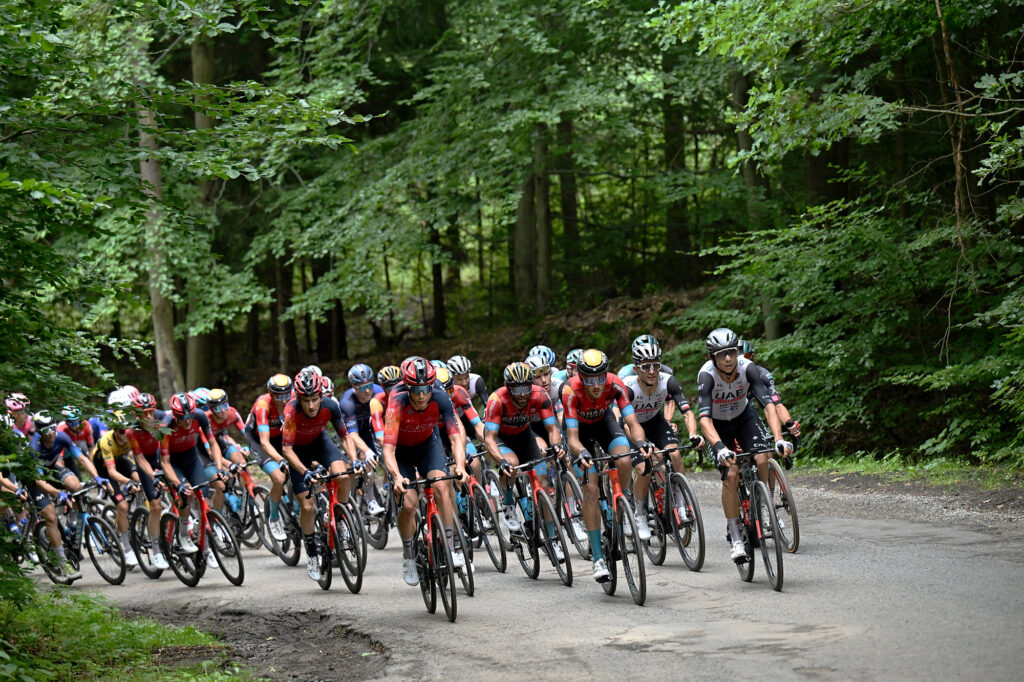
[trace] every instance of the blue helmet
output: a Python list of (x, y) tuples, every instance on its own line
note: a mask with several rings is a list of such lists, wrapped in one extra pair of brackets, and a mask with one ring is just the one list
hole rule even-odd
[(553, 366), (556, 362), (556, 356), (553, 350), (549, 347), (545, 345), (537, 345), (529, 350), (528, 356), (540, 355), (548, 366)]
[(347, 376), (351, 385), (363, 385), (374, 381), (374, 372), (368, 365), (361, 363), (351, 366)]
[(436, 368), (440, 368), (449, 369), (447, 364), (442, 360), (438, 359), (434, 359), (429, 362)]

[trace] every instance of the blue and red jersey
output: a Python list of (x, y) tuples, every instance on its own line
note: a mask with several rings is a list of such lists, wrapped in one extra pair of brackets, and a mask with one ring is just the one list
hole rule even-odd
[(66, 421), (60, 422), (57, 427), (58, 432), (64, 433), (84, 452), (90, 450), (94, 444), (94, 436), (91, 424), (86, 420), (81, 421), (77, 431), (68, 426)]
[(193, 418), (187, 428), (179, 425), (172, 412), (167, 412), (161, 423), (161, 427), (170, 429), (170, 433), (160, 440), (161, 454), (167, 456), (190, 451), (200, 441), (205, 445), (213, 438), (208, 419), (202, 410), (193, 410)]
[(271, 394), (268, 392), (258, 397), (252, 406), (245, 425), (246, 428), (258, 433), (268, 432), (271, 438), (279, 437), (282, 433), (283, 419)]
[(230, 427), (235, 426), (240, 432), (244, 431), (245, 425), (242, 421), (239, 413), (233, 406), (229, 406), (228, 409), (219, 413), (224, 417), (218, 418), (218, 414), (210, 410), (205, 411), (212, 431), (215, 436), (227, 436)]
[(455, 385), (450, 396), (457, 417), (461, 419), (467, 432), (470, 433), (472, 428), (481, 421), (481, 417), (472, 403), (472, 399), (468, 392), (465, 388)]
[(502, 386), (490, 395), (485, 406), (485, 431), (497, 431), (501, 434), (514, 435), (523, 432), (537, 418), (546, 425), (557, 424), (550, 400), (545, 390), (539, 386), (533, 385), (526, 404), (521, 410), (514, 402), (512, 396), (506, 387)]
[(48, 447), (42, 443), (41, 435), (36, 433), (31, 437), (30, 446), (36, 453), (46, 467), (56, 467), (60, 461), (70, 456), (76, 458), (82, 456), (82, 452), (66, 434), (57, 432), (53, 443)]
[(405, 447), (418, 445), (431, 438), (440, 421), (443, 422), (446, 431), (451, 438), (461, 433), (451, 400), (445, 391), (435, 385), (432, 389), (431, 397), (425, 408), (421, 411), (414, 409), (411, 403), (408, 389), (404, 387), (394, 389), (388, 397), (388, 405), (386, 411), (383, 444), (394, 445)]
[(320, 408), (314, 417), (307, 416), (301, 406), (299, 399), (293, 399), (289, 401), (284, 410), (284, 419), (282, 429), (282, 445), (287, 446), (300, 446), (310, 444), (324, 432), (326, 424), (331, 423), (339, 437), (343, 442), (347, 435), (342, 412), (337, 402), (332, 398), (325, 398), (321, 400)]
[(595, 400), (587, 394), (585, 386), (578, 375), (569, 379), (562, 389), (562, 400), (564, 407), (565, 428), (578, 428), (580, 423), (593, 424), (602, 420), (613, 405), (617, 406), (622, 416), (626, 417), (634, 413), (626, 386), (618, 376), (609, 372), (601, 393)]
[(371, 424), (372, 416), (372, 401), (375, 399), (379, 401), (384, 398), (384, 389), (375, 382), (372, 386), (372, 397), (365, 403), (360, 403), (354, 388), (347, 389), (338, 401), (346, 420), (346, 427), (349, 433), (357, 433), (361, 430), (365, 432), (372, 428)]

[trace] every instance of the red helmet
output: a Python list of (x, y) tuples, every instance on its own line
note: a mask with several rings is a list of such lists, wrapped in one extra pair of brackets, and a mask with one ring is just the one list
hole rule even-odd
[(409, 386), (418, 385), (432, 385), (436, 378), (436, 370), (434, 366), (424, 358), (417, 356), (413, 356), (403, 362), (401, 368), (402, 379), (405, 385)]
[(308, 368), (301, 370), (296, 377), (294, 383), (294, 390), (297, 396), (304, 397), (322, 396), (323, 386), (320, 374)]
[(194, 398), (188, 393), (176, 393), (170, 400), (170, 408), (174, 416), (179, 418), (185, 415), (186, 413), (191, 414), (196, 408), (196, 403)]
[(132, 404), (135, 408), (146, 411), (155, 409), (156, 405), (155, 397), (151, 394), (147, 393), (140, 393), (132, 400)]
[(334, 397), (334, 382), (330, 378), (325, 375), (321, 377), (322, 389), (322, 394), (326, 397)]

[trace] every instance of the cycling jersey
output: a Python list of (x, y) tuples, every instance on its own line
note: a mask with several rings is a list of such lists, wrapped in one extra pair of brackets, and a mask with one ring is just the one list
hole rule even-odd
[(90, 450), (94, 444), (94, 440), (93, 431), (91, 425), (88, 421), (81, 421), (79, 431), (72, 430), (67, 424), (65, 420), (57, 425), (57, 430), (68, 435), (71, 440), (84, 452)]
[(91, 453), (93, 462), (98, 472), (108, 471), (108, 463), (113, 466), (124, 475), (129, 476), (135, 464), (127, 456), (132, 453), (132, 445), (130, 439), (123, 445), (116, 443), (114, 431), (107, 431), (96, 443)]
[(57, 468), (59, 460), (68, 459), (68, 455), (76, 459), (83, 454), (74, 442), (64, 433), (57, 432), (53, 443), (48, 447), (43, 445), (40, 434), (36, 433), (31, 437), (30, 445), (44, 465), (51, 468)]
[(13, 428), (16, 432), (26, 437), (31, 437), (35, 433), (34, 420), (29, 416), (20, 426), (16, 423), (14, 423)]
[(471, 372), (469, 375), (469, 384), (468, 391), (471, 398), (479, 397), (482, 400), (488, 395), (485, 383), (483, 379), (480, 375)]
[(108, 429), (104, 422), (98, 417), (92, 417), (88, 420), (93, 434), (94, 439), (98, 438), (108, 430)]
[(498, 431), (500, 435), (511, 435), (518, 434), (527, 429), (535, 418), (540, 420), (545, 424), (557, 424), (551, 402), (544, 390), (538, 386), (532, 386), (526, 405), (520, 409), (515, 403), (507, 387), (503, 386), (490, 395), (486, 403), (484, 431)]
[(228, 409), (218, 414), (224, 415), (219, 420), (217, 414), (211, 410), (206, 411), (212, 432), (215, 437), (229, 436), (229, 427), (234, 426), (241, 432), (244, 432), (245, 425), (242, 421), (239, 413), (233, 406), (229, 406)]
[(413, 408), (408, 390), (403, 386), (392, 391), (388, 398), (388, 404), (385, 418), (384, 445), (408, 447), (422, 444), (433, 436), (440, 420), (444, 423), (446, 431), (450, 437), (460, 435), (460, 430), (451, 400), (444, 389), (435, 385), (432, 389), (431, 397), (425, 408), (421, 412)]
[[(782, 402), (780, 396), (778, 395), (773, 376), (765, 367), (759, 365), (755, 365), (760, 373), (762, 381), (766, 388), (771, 404), (779, 404)], [(762, 409), (766, 404), (761, 403)]]
[(579, 375), (571, 378), (563, 390), (562, 396), (565, 424), (565, 428), (578, 428), (580, 423), (593, 424), (602, 421), (614, 403), (623, 417), (631, 415), (634, 411), (630, 402), (627, 388), (617, 376), (609, 372), (606, 376), (606, 382), (602, 387), (602, 393), (594, 400), (587, 393)]
[(205, 445), (213, 438), (208, 419), (202, 410), (193, 410), (193, 418), (187, 427), (180, 426), (171, 412), (166, 413), (161, 423), (161, 428), (170, 429), (170, 433), (160, 440), (161, 455), (169, 456), (188, 453), (197, 447), (199, 440)]
[[(160, 442), (165, 435), (158, 431), (154, 433), (145, 428), (139, 427), (128, 429), (127, 432), (132, 449), (136, 456), (142, 455), (148, 457), (153, 464), (153, 459), (159, 455), (160, 446)], [(162, 421), (164, 414), (158, 418)]]
[[(621, 367), (617, 374), (621, 378), (625, 378), (629, 376), (635, 376), (637, 372), (633, 363)], [(660, 371), (672, 375), (674, 375), (672, 368), (662, 363)]]
[(756, 365), (740, 355), (737, 366), (736, 377), (732, 382), (725, 381), (709, 359), (698, 372), (698, 404), (700, 417), (710, 417), (714, 420), (729, 421), (740, 417), (746, 409), (748, 402), (748, 395), (752, 393), (763, 406), (771, 400)]
[(250, 413), (246, 421), (245, 428), (249, 431), (262, 433), (267, 431), (271, 437), (281, 436), (283, 420), (270, 393), (268, 392), (258, 397), (252, 406)]
[(345, 417), (346, 428), (349, 433), (358, 433), (365, 440), (373, 429), (371, 424), (372, 412), (372, 401), (383, 397), (384, 389), (374, 382), (372, 386), (372, 398), (365, 403), (360, 402), (354, 388), (347, 389), (338, 402)]
[(331, 423), (340, 439), (344, 440), (347, 434), (344, 424), (344, 418), (340, 407), (335, 399), (324, 397), (317, 413), (314, 417), (308, 417), (301, 407), (300, 399), (293, 399), (286, 406), (284, 410), (284, 421), (282, 429), (282, 446), (300, 446), (310, 444), (323, 433), (327, 423)]
[(662, 412), (667, 399), (671, 398), (675, 402), (681, 414), (689, 411), (690, 407), (678, 381), (675, 377), (662, 371), (652, 394), (646, 393), (638, 375), (627, 376), (623, 381), (627, 389), (634, 410), (640, 423), (646, 423)]
[(475, 425), (481, 422), (480, 416), (473, 404), (468, 391), (460, 386), (454, 386), (453, 390), (450, 396), (456, 414), (462, 422), (467, 434), (473, 433)]

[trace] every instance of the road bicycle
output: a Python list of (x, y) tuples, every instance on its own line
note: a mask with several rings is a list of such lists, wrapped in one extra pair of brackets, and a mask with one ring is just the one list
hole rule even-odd
[(457, 599), (454, 587), (455, 573), (451, 552), (434, 496), (433, 485), (439, 482), (458, 479), (458, 475), (450, 474), (444, 476), (412, 480), (406, 488), (422, 488), (422, 496), (426, 501), (425, 513), (417, 513), (417, 527), (413, 537), (413, 550), (416, 561), (422, 598), (429, 613), (436, 612), (437, 595), (439, 591), (446, 615), (450, 622), (455, 622), (457, 614)]
[(484, 452), (480, 451), (475, 454), (467, 454), (467, 465), (466, 469), (469, 479), (465, 484), (455, 484), (454, 488), (456, 505), (461, 526), (469, 541), (464, 549), (468, 561), (473, 558), (473, 546), (484, 546), (491, 561), (497, 571), (504, 572), (507, 566), (507, 559), (505, 546), (499, 527), (499, 520), (492, 504), (492, 500), (474, 474), (471, 464), (473, 459), (484, 456)]
[[(191, 488), (184, 493), (186, 497), (191, 497), (196, 509), (186, 505), (184, 519), (180, 516), (177, 503), (180, 497), (172, 491), (175, 502), (162, 516), (160, 527), (160, 541), (162, 551), (172, 570), (182, 583), (190, 587), (195, 587), (207, 569), (206, 549), (211, 550), (223, 575), (232, 585), (240, 586), (244, 580), (244, 565), (238, 542), (223, 515), (209, 507), (201, 488)], [(190, 525), (186, 531), (199, 551), (192, 553), (183, 552), (180, 543), (179, 526), (182, 522)]]
[[(686, 477), (680, 472), (674, 470), (671, 454), (684, 448), (678, 445), (673, 445), (660, 450), (656, 450), (653, 454), (662, 456), (660, 461), (655, 463), (648, 491), (647, 516), (652, 538), (644, 543), (646, 555), (654, 565), (662, 565), (666, 558), (669, 536), (675, 544), (686, 566), (693, 571), (698, 571), (702, 568), (705, 557), (705, 533), (698, 500)], [(698, 465), (703, 461), (703, 454), (698, 450)]]
[(554, 503), (558, 511), (558, 517), (566, 535), (582, 559), (591, 560), (591, 550), (583, 515), (583, 494), (576, 474), (566, 458), (557, 458), (554, 463), (556, 469), (553, 473), (550, 491)]
[[(105, 581), (113, 585), (121, 584), (124, 580), (127, 570), (118, 534), (113, 526), (101, 516), (92, 514), (83, 496), (101, 486), (92, 480), (76, 492), (67, 494), (65, 501), (57, 503), (57, 522), (67, 560), (76, 570), (80, 572), (83, 547), (87, 552), (96, 570)], [(64, 576), (59, 563), (51, 554), (53, 549), (46, 533), (46, 524), (38, 518), (33, 531), (40, 558), (46, 557), (42, 564), (45, 574), (56, 584), (69, 585), (75, 580)]]
[[(157, 579), (163, 574), (163, 569), (157, 568), (152, 564), (152, 546), (149, 528), (150, 511), (149, 502), (140, 488), (133, 488), (129, 495), (129, 521), (130, 543), (138, 561), (139, 568), (148, 578)], [(154, 480), (158, 488), (163, 488), (163, 471), (157, 468), (154, 472)]]
[(242, 544), (251, 548), (257, 548), (262, 545), (273, 551), (268, 524), (268, 517), (262, 513), (269, 498), (269, 489), (263, 485), (256, 484), (247, 469), (252, 466), (258, 466), (258, 461), (248, 461), (244, 464), (231, 463), (225, 493), (225, 516), (235, 535)]
[(337, 565), (347, 586), (352, 593), (358, 593), (362, 586), (364, 562), (360, 555), (360, 536), (362, 531), (354, 519), (350, 507), (338, 501), (337, 479), (344, 476), (351, 476), (356, 473), (352, 470), (331, 474), (321, 467), (315, 471), (307, 496), (314, 499), (314, 531), (320, 562), (320, 578), (317, 582), (324, 591), (330, 589), (333, 578), (332, 562)]
[(543, 548), (564, 585), (571, 586), (573, 579), (572, 567), (564, 532), (547, 488), (541, 481), (536, 469), (559, 456), (549, 447), (542, 458), (514, 466), (509, 465), (509, 469), (516, 472), (514, 483), (516, 499), (513, 509), (521, 524), (521, 530), (509, 533), (512, 547), (526, 575), (534, 580), (540, 573), (539, 550)]
[[(795, 553), (799, 547), (800, 537), (797, 504), (787, 478), (783, 469), (791, 470), (793, 460), (791, 456), (783, 458), (783, 465), (780, 465), (773, 455), (769, 460), (768, 488), (772, 498), (773, 505), (780, 522), (777, 532), (779, 540), (788, 553)], [(794, 456), (800, 440), (787, 431), (783, 433), (793, 443)]]
[[(774, 505), (767, 485), (759, 479), (757, 466), (754, 452), (737, 452), (735, 458), (740, 473), (738, 487), (742, 539), (746, 549), (745, 557), (736, 563), (740, 578), (746, 582), (751, 582), (754, 574), (754, 550), (760, 548), (765, 570), (772, 588), (777, 591), (781, 591), (783, 584), (783, 544), (775, 532), (779, 525)], [(723, 468), (723, 481), (727, 471)]]

